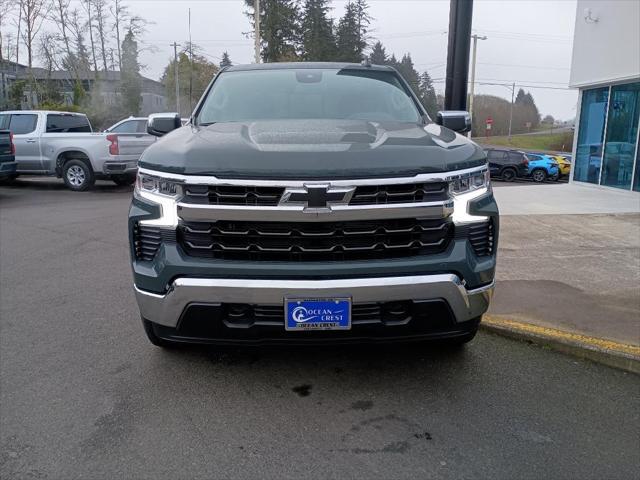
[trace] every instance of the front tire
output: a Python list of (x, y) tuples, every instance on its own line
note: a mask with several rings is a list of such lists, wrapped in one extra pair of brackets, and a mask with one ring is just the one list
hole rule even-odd
[(110, 178), (116, 185), (121, 186), (128, 186), (132, 185), (135, 181), (136, 180), (136, 176), (135, 175), (127, 174), (124, 174), (120, 175), (114, 175)]
[(542, 183), (546, 181), (547, 177), (547, 173), (542, 169), (535, 169), (532, 173), (532, 178), (534, 182), (538, 183)]
[(85, 191), (91, 188), (95, 182), (95, 177), (91, 167), (87, 165), (84, 161), (76, 159), (68, 160), (64, 165), (62, 175), (65, 184), (70, 190), (77, 191)]

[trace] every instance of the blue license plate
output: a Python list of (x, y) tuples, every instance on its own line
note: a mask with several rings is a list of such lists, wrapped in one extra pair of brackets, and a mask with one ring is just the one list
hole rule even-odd
[(351, 298), (311, 299), (288, 298), (285, 301), (285, 329), (289, 331), (322, 330), (347, 330), (351, 328)]

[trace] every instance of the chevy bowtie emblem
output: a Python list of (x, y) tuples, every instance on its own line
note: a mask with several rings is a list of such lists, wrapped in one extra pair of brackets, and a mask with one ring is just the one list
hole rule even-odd
[(281, 198), (279, 204), (285, 206), (302, 206), (305, 213), (311, 213), (330, 212), (332, 206), (339, 205), (348, 205), (355, 189), (352, 187), (333, 187), (327, 184), (310, 184), (300, 188), (287, 188)]

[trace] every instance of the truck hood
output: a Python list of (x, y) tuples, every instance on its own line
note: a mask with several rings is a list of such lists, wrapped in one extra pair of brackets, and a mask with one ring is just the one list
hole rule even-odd
[(486, 155), (476, 144), (450, 130), (435, 124), (380, 123), (357, 120), (271, 120), (242, 123), (221, 123), (200, 127), (186, 126), (171, 132), (146, 150), (138, 163), (142, 168), (188, 175), (213, 175), (220, 178), (268, 178), (324, 179), (410, 176), (420, 173), (436, 173), (474, 167), (486, 162)]

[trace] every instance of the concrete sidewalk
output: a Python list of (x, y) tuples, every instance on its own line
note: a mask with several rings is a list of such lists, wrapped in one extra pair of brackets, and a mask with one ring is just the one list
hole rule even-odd
[(628, 213), (640, 213), (640, 192), (635, 192), (576, 183), (562, 184), (535, 184), (527, 183), (508, 186), (499, 182), (494, 182), (494, 193), (499, 206), (501, 215), (562, 215), (585, 214)]
[(563, 215), (509, 216), (502, 217), (497, 277), (497, 287), (490, 313), (541, 325), (640, 346), (640, 214), (620, 215), (593, 215), (567, 216)]
[[(487, 318), (504, 323), (517, 322), (525, 326), (530, 325), (567, 333), (626, 345), (636, 353), (640, 344), (640, 212), (640, 194), (572, 185), (520, 185), (494, 189), (502, 215), (496, 292)], [(555, 214), (544, 213), (549, 211), (560, 212)]]

